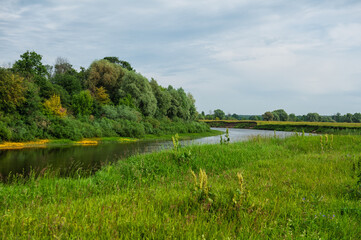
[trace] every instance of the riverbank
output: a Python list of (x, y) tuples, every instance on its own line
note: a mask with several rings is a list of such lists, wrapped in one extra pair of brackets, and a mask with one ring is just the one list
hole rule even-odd
[(202, 122), (207, 123), (211, 127), (221, 127), (236, 128), (247, 129), (270, 130), (296, 132), (318, 133), (323, 134), (334, 134), (345, 135), (349, 134), (360, 135), (361, 133), (361, 123), (341, 123), (319, 122), (293, 122), (271, 121), (264, 121), (232, 120), (202, 120)]
[(0, 184), (0, 238), (14, 238), (18, 239), (39, 238), (112, 238), (137, 239), (141, 238), (158, 239), (228, 239), (249, 238), (262, 239), (314, 238), (331, 239), (357, 239), (361, 234), (361, 226), (360, 187), (357, 176), (361, 170), (358, 166), (360, 159), (361, 136), (313, 136), (307, 137), (295, 136), (283, 139), (275, 137), (267, 138), (256, 136), (249, 141), (230, 144), (193, 146), (148, 154), (135, 156), (104, 167), (93, 176), (87, 177), (59, 178), (45, 171), (38, 177), (33, 176), (27, 181), (23, 181), (21, 177), (15, 178), (12, 184)]
[[(45, 139), (36, 141), (24, 142), (6, 142), (0, 143), (0, 150), (12, 150), (30, 148), (45, 148), (47, 147), (79, 145), (84, 146), (96, 145), (109, 142), (116, 142), (123, 143), (139, 141), (160, 140), (171, 140), (173, 135), (169, 134), (165, 135), (153, 135), (149, 134), (142, 138), (138, 139), (136, 138), (114, 137), (92, 138), (85, 138), (79, 141), (73, 141), (69, 139)], [(211, 130), (209, 132), (193, 133), (185, 133), (179, 134), (180, 140), (194, 139), (204, 137), (221, 135), (223, 132), (215, 130)]]

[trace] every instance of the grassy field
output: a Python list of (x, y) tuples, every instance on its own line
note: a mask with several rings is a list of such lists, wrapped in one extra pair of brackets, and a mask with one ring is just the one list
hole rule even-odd
[(327, 122), (301, 122), (279, 121), (260, 121), (238, 120), (200, 120), (203, 122), (207, 123), (212, 127), (222, 127), (243, 128), (247, 128), (269, 130), (285, 131), (310, 132), (317, 133), (340, 134), (354, 134), (361, 135), (361, 123), (341, 123), (333, 122), (335, 123)]
[(336, 122), (302, 122), (282, 121), (262, 121), (242, 120), (200, 120), (203, 122), (215, 122), (236, 123), (255, 123), (258, 125), (266, 125), (270, 124), (277, 125), (299, 125), (318, 126), (339, 127), (353, 128), (354, 127), (361, 128), (361, 123), (356, 123)]
[(174, 140), (174, 149), (158, 153), (135, 156), (104, 168), (91, 177), (74, 176), (70, 178), (59, 178), (45, 171), (40, 178), (32, 177), (28, 180), (15, 176), (12, 184), (0, 184), (0, 239), (118, 239), (268, 239), (360, 239), (361, 233), (361, 136), (315, 136), (307, 137), (295, 136), (286, 139), (253, 137), (250, 141), (228, 144), (193, 146), (182, 148)]

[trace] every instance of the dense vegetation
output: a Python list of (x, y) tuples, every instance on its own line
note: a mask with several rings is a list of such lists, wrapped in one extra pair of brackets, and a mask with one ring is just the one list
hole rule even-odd
[(186, 94), (182, 88), (176, 89), (171, 86), (165, 88), (161, 86), (153, 79), (149, 80), (135, 71), (128, 62), (120, 60), (116, 57), (106, 57), (101, 60), (94, 61), (87, 69), (83, 68), (79, 71), (75, 70), (66, 59), (58, 58), (54, 67), (45, 65), (41, 62), (42, 56), (34, 52), (27, 51), (8, 69), (0, 68), (0, 141), (27, 141), (35, 139), (61, 138), (77, 140), (86, 137), (107, 137), (114, 136), (141, 137), (147, 134), (162, 134), (204, 132), (209, 130), (209, 126), (194, 121), (197, 116), (194, 97), (190, 94)]
[(268, 121), (281, 121), (304, 122), (340, 122), (357, 123), (361, 123), (361, 113), (353, 113), (355, 114), (348, 113), (344, 115), (338, 113), (331, 116), (322, 116), (317, 113), (309, 113), (305, 115), (300, 115), (296, 116), (294, 113), (288, 114), (285, 110), (281, 109), (272, 111), (268, 111), (261, 115), (250, 115), (226, 114), (221, 109), (217, 109), (207, 115), (203, 112), (199, 115), (199, 119), (206, 120), (253, 120), (257, 121), (261, 120)]
[(128, 239), (259, 239), (358, 239), (361, 234), (361, 209), (360, 205), (361, 193), (361, 136), (329, 136), (308, 137), (296, 136), (284, 139), (254, 137), (250, 141), (231, 144), (208, 145), (180, 148), (176, 138), (174, 138), (174, 149), (154, 154), (140, 155), (104, 168), (91, 177), (83, 177), (75, 173), (73, 178), (59, 178), (46, 171), (39, 177), (32, 176), (27, 182), (20, 176), (16, 177), (11, 185), (0, 184), (0, 238), (21, 239), (37, 238), (86, 239), (100, 238), (113, 239), (119, 238)]

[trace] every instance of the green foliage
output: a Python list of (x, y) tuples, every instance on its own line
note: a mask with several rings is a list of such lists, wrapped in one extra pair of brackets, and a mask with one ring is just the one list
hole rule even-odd
[(319, 114), (317, 113), (308, 113), (307, 116), (307, 121), (312, 122), (319, 122), (321, 119)]
[(23, 78), (16, 74), (14, 74), (9, 71), (5, 69), (0, 68), (0, 110), (8, 113), (14, 111), (25, 102), (26, 86)]
[(29, 77), (39, 76), (44, 77), (47, 75), (47, 71), (46, 67), (42, 64), (41, 59), (42, 61), (42, 56), (33, 51), (31, 52), (27, 51), (19, 57), (21, 57), (21, 59), (15, 62), (12, 69), (16, 72), (26, 77), (31, 78)]
[(10, 120), (3, 123), (1, 127), (1, 139), (12, 141), (20, 141), (33, 140), (39, 138), (68, 138), (78, 139), (82, 137), (110, 136), (132, 136), (141, 137), (147, 134), (154, 134), (159, 135), (179, 133), (209, 132), (210, 128), (206, 124), (189, 121), (196, 119), (197, 115), (194, 98), (190, 93), (186, 94), (183, 89), (164, 88), (158, 85), (153, 78), (150, 84), (148, 79), (137, 73), (128, 62), (120, 60), (116, 57), (107, 57), (103, 60), (95, 61), (86, 69), (82, 67), (78, 73), (65, 58), (57, 58), (54, 67), (41, 64), (42, 56), (34, 52), (26, 51), (14, 65), (11, 71), (0, 68), (0, 112), (4, 112)]
[(112, 63), (118, 64), (119, 65), (123, 68), (128, 70), (129, 71), (135, 71), (135, 69), (133, 69), (130, 63), (126, 61), (121, 60), (120, 61), (118, 57), (104, 57), (104, 59)]
[(93, 99), (89, 91), (87, 90), (85, 91), (81, 91), (80, 93), (73, 96), (73, 101), (72, 108), (74, 112), (74, 114), (83, 116), (87, 116), (91, 114), (93, 109)]
[(141, 115), (140, 117), (140, 113), (136, 111), (136, 110), (124, 105), (115, 106), (109, 105), (105, 105), (103, 106), (102, 107), (102, 113), (104, 117), (115, 120), (124, 119), (131, 121), (137, 122), (140, 121)]
[(150, 85), (157, 102), (157, 109), (155, 115), (157, 117), (161, 117), (166, 116), (168, 111), (171, 106), (171, 94), (165, 89), (158, 85), (158, 83), (152, 78), (151, 82), (150, 80)]
[(134, 101), (131, 95), (129, 93), (124, 97), (119, 99), (119, 105), (123, 105), (127, 106), (131, 108), (136, 108), (135, 102)]
[(117, 103), (119, 98), (119, 94), (118, 93), (122, 77), (124, 73), (123, 69), (118, 65), (110, 62), (106, 60), (98, 60), (100, 61), (95, 61), (90, 65), (89, 70), (88, 78), (86, 79), (85, 86), (94, 94), (97, 88), (104, 87), (109, 95), (113, 103)]
[(225, 114), (222, 110), (218, 109), (217, 109), (215, 110), (214, 111), (214, 118), (218, 118), (220, 120), (225, 119)]
[(123, 98), (129, 94), (134, 101), (136, 106), (141, 112), (145, 116), (154, 116), (157, 108), (157, 101), (153, 93), (150, 85), (147, 79), (141, 75), (132, 71), (125, 71), (125, 74), (122, 80), (121, 85), (120, 93)]
[(4, 122), (0, 121), (0, 142), (3, 141), (10, 141), (12, 138), (12, 133), (11, 131)]
[(282, 109), (277, 109), (279, 110), (275, 110), (272, 112), (274, 116), (274, 119), (278, 119), (278, 121), (288, 121), (288, 114)]
[(81, 83), (78, 78), (74, 75), (65, 73), (66, 74), (58, 74), (52, 79), (53, 83), (57, 84), (61, 86), (71, 95), (79, 93), (82, 89)]
[(263, 120), (268, 121), (272, 121), (274, 118), (274, 114), (273, 113), (268, 111), (269, 112), (265, 112), (262, 116)]

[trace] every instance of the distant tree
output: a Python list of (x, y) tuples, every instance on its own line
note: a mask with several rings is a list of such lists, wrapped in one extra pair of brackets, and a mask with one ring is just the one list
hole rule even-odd
[(288, 121), (288, 114), (284, 111), (286, 110), (280, 109), (276, 110), (275, 110), (271, 113), (275, 114), (273, 115), (277, 114), (279, 118), (279, 121)]
[(321, 117), (320, 121), (323, 122), (336, 122), (329, 116), (321, 116)]
[(360, 123), (361, 121), (361, 113), (354, 113), (353, 118), (352, 116), (352, 121), (356, 123)]
[(288, 119), (289, 121), (293, 121), (293, 122), (297, 121), (297, 118), (295, 114), (294, 113), (290, 113), (292, 114), (289, 114)]
[(273, 116), (273, 121), (280, 121), (280, 118), (277, 112), (272, 112)]
[(342, 118), (341, 113), (337, 112), (339, 113), (337, 113), (331, 117), (337, 122), (342, 122)]
[(274, 117), (273, 113), (268, 111), (269, 112), (265, 112), (262, 116), (263, 120), (268, 121), (272, 121)]
[(256, 121), (260, 120), (259, 116), (253, 115), (251, 116), (250, 116), (249, 120), (253, 120)]
[(225, 114), (224, 111), (221, 110), (221, 109), (218, 109), (214, 110), (214, 118), (217, 118), (221, 120), (225, 118)]
[(19, 76), (18, 74), (14, 74), (6, 69), (0, 68), (0, 110), (7, 112), (11, 112), (15, 111), (17, 107), (21, 106), (25, 101), (26, 88), (24, 78)]
[(321, 119), (320, 115), (317, 113), (308, 113), (306, 117), (307, 121), (312, 122), (319, 122)]
[(13, 66), (13, 71), (18, 73), (24, 76), (25, 77), (32, 77), (36, 75), (44, 77), (47, 76), (47, 71), (46, 67), (42, 64), (41, 59), (42, 61), (42, 56), (33, 51), (31, 52), (27, 51), (19, 57), (21, 57), (21, 59), (15, 62)]
[(353, 119), (353, 115), (350, 113), (346, 113), (348, 114), (344, 115), (344, 121), (350, 123), (354, 121), (352, 121)]

